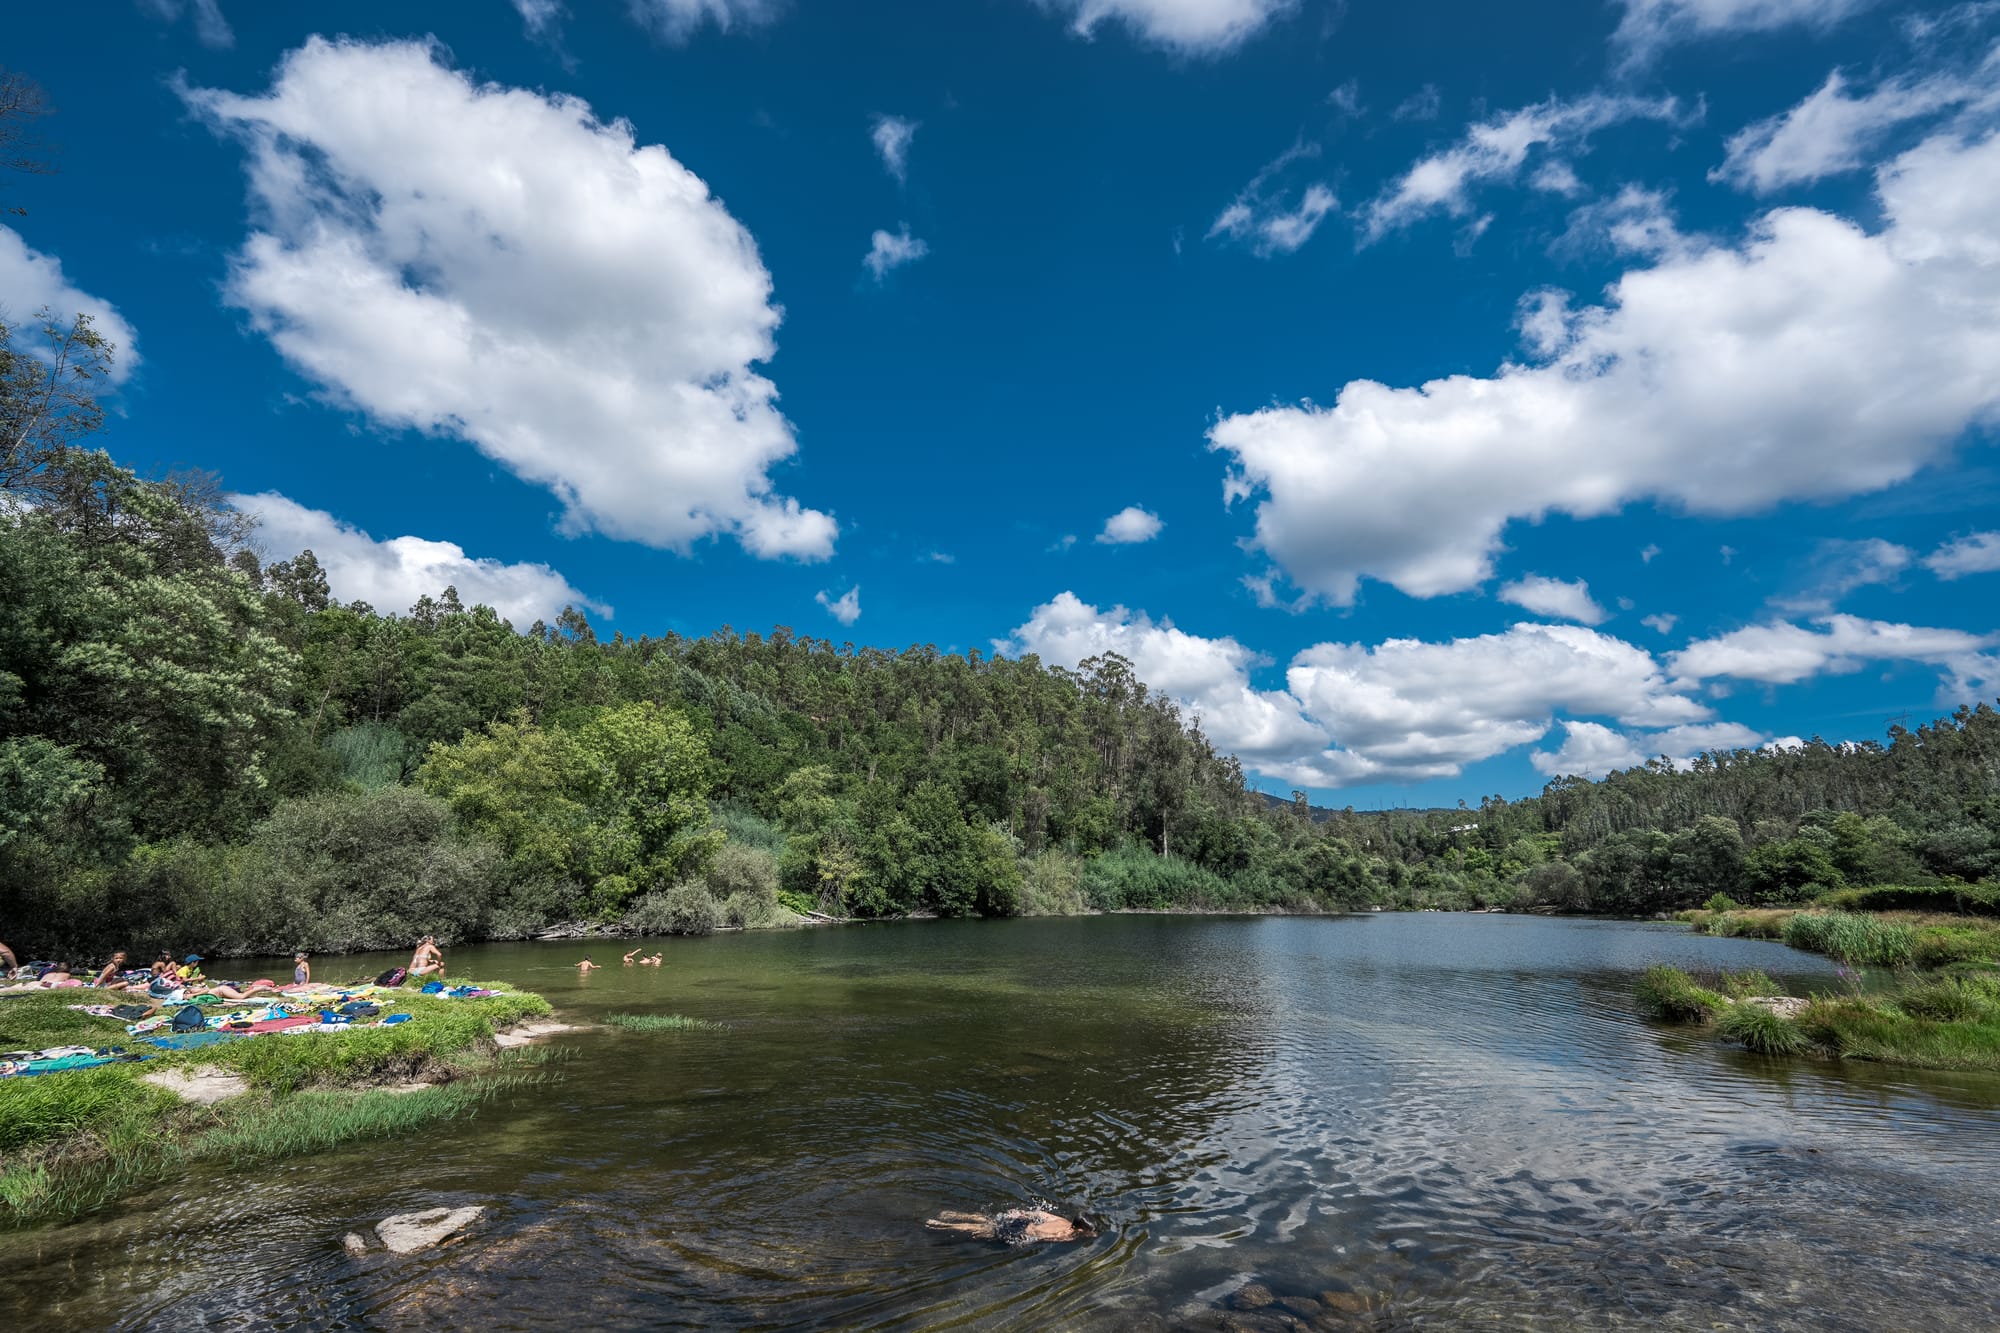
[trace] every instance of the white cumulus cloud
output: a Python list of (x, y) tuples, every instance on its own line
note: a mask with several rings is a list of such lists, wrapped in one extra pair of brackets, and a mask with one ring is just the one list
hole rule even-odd
[(321, 564), (333, 596), (345, 602), (365, 601), (381, 612), (403, 612), (425, 595), (438, 596), (447, 586), (456, 588), (464, 605), (486, 604), (521, 630), (537, 619), (552, 622), (567, 605), (610, 616), (611, 608), (583, 594), (547, 564), (470, 557), (458, 544), (406, 535), (382, 541), (326, 512), (303, 506), (281, 494), (269, 492), (229, 497), (236, 508), (258, 517), (257, 541), (269, 561), (288, 559), (309, 548)]
[(1628, 733), (1597, 722), (1564, 720), (1564, 743), (1554, 752), (1538, 750), (1529, 755), (1531, 765), (1546, 776), (1569, 775), (1596, 778), (1611, 772), (1636, 767), (1658, 757), (1665, 757), (1677, 767), (1686, 769), (1700, 753), (1756, 747), (1764, 740), (1763, 733), (1739, 724), (1722, 722), (1683, 725), (1650, 732)]
[(1992, 668), (1980, 652), (2000, 641), (2000, 635), (1869, 620), (1849, 615), (1832, 615), (1815, 619), (1818, 630), (1784, 621), (1750, 626), (1709, 639), (1693, 642), (1667, 658), (1669, 671), (1677, 680), (1694, 681), (1724, 677), (1774, 684), (1790, 684), (1823, 674), (1848, 674), (1877, 661), (1911, 661), (1945, 667), (1954, 677), (1984, 677)]
[(1137, 506), (1129, 506), (1110, 517), (1095, 540), (1104, 544), (1131, 544), (1149, 541), (1158, 535), (1165, 524), (1154, 514)]
[(13, 344), (17, 351), (38, 351), (43, 344), (35, 319), (45, 306), (55, 322), (66, 328), (77, 314), (89, 314), (97, 332), (116, 345), (110, 377), (114, 383), (124, 381), (141, 361), (133, 328), (108, 301), (76, 288), (65, 276), (59, 259), (29, 247), (15, 230), (0, 224), (0, 320), (14, 329)]
[(1214, 55), (1229, 51), (1260, 31), (1276, 17), (1293, 11), (1298, 0), (1037, 0), (1042, 6), (1070, 16), (1073, 32), (1088, 38), (1106, 21), (1120, 23), (1144, 41), (1188, 55)]
[(1889, 487), (1943, 456), (1969, 427), (2000, 420), (2000, 136), (1935, 136), (1880, 169), (1876, 189), (1885, 223), (1877, 232), (1817, 209), (1781, 208), (1758, 218), (1742, 245), (1695, 245), (1622, 275), (1599, 305), (1574, 308), (1563, 293), (1536, 293), (1521, 320), (1531, 356), (1484, 378), (1460, 374), (1407, 389), (1359, 379), (1343, 386), (1330, 408), (1307, 402), (1223, 417), (1208, 433), (1213, 448), (1233, 456), (1224, 491), (1230, 501), (1257, 498), (1255, 541), (1307, 595), (1348, 605), (1362, 577), (1378, 578), (1420, 598), (1465, 590), (1487, 580), (1507, 522), (1556, 512), (1589, 519), (1646, 498), (1707, 515), (1747, 514), (1787, 500), (1839, 497)]
[(852, 626), (860, 617), (859, 585), (854, 585), (835, 599), (828, 591), (822, 590), (816, 594), (815, 601), (843, 626)]
[(908, 153), (920, 122), (892, 115), (877, 115), (874, 120), (871, 131), (871, 137), (886, 170), (900, 183), (907, 180)]
[(1974, 533), (1948, 541), (1922, 561), (1939, 579), (1949, 581), (1971, 574), (2000, 571), (2000, 530)]
[(659, 145), (639, 146), (629, 123), (598, 121), (580, 99), (476, 82), (446, 66), (432, 44), (333, 42), (315, 37), (283, 60), (266, 95), (185, 89), (189, 107), (246, 145), (254, 228), (232, 261), (226, 295), (293, 365), (334, 399), (386, 426), (460, 437), (563, 502), (566, 527), (682, 550), (708, 535), (731, 534), (756, 556), (829, 556), (838, 530), (832, 517), (774, 493), (769, 471), (797, 451), (773, 384), (753, 367), (772, 357), (779, 314), (754, 240), (697, 177)]
[(873, 231), (870, 250), (863, 258), (864, 265), (873, 275), (877, 283), (881, 283), (890, 271), (925, 257), (930, 249), (923, 239), (912, 237), (906, 222), (896, 234), (880, 229)]
[[(1472, 191), (1476, 185), (1516, 180), (1534, 149), (1581, 146), (1592, 133), (1621, 122), (1642, 118), (1670, 122), (1679, 119), (1678, 104), (1674, 98), (1647, 99), (1596, 93), (1568, 102), (1553, 97), (1541, 104), (1512, 111), (1470, 127), (1460, 143), (1417, 162), (1376, 196), (1362, 211), (1360, 240), (1364, 245), (1380, 239), (1386, 233), (1438, 213), (1464, 218), (1473, 212)], [(1561, 163), (1561, 169), (1540, 176), (1540, 187), (1567, 194), (1579, 187), (1573, 170)]]
[(1532, 574), (1502, 586), (1497, 594), (1500, 600), (1519, 606), (1537, 615), (1577, 621), (1590, 625), (1601, 624), (1609, 614), (1591, 598), (1586, 580), (1568, 582)]

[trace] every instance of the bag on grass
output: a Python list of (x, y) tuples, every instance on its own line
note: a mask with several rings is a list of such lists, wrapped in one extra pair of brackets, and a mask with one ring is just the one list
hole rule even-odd
[(380, 1012), (380, 1007), (368, 1001), (353, 1001), (341, 1006), (338, 1011), (341, 1015), (351, 1018), (358, 1018), (374, 1016)]
[(151, 1011), (149, 1007), (135, 1004), (124, 1004), (115, 1006), (111, 1010), (111, 1016), (130, 1022), (143, 1018)]
[(407, 972), (404, 967), (399, 966), (391, 968), (377, 977), (374, 984), (383, 987), (393, 987), (400, 986), (406, 978)]
[(177, 1012), (171, 1021), (171, 1030), (175, 1032), (190, 1032), (204, 1030), (206, 1025), (202, 1011), (194, 1005), (188, 1005)]

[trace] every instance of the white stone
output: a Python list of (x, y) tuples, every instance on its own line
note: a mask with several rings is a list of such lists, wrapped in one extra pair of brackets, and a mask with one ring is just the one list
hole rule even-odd
[(486, 1212), (484, 1205), (472, 1205), (455, 1209), (442, 1207), (386, 1218), (377, 1224), (376, 1233), (386, 1248), (394, 1254), (407, 1254), (432, 1246), (470, 1225)]
[(532, 1021), (503, 1032), (497, 1033), (493, 1039), (496, 1045), (504, 1049), (524, 1046), (542, 1037), (578, 1030), (575, 1026), (559, 1022), (536, 1022)]
[(242, 1077), (219, 1070), (204, 1068), (199, 1069), (171, 1068), (143, 1075), (144, 1082), (167, 1089), (187, 1101), (204, 1105), (212, 1104), (248, 1092), (249, 1084)]

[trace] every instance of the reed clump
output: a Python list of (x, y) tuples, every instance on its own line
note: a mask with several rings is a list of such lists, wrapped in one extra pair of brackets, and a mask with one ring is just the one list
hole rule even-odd
[(718, 1031), (723, 1029), (723, 1024), (676, 1014), (670, 1015), (618, 1013), (607, 1016), (604, 1021), (609, 1025), (636, 1032), (691, 1031)]

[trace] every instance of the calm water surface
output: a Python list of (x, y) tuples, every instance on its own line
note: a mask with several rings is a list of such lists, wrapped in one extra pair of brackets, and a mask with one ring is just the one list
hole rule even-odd
[[(470, 1120), (240, 1175), (198, 1174), (80, 1223), (0, 1240), (0, 1310), (76, 1326), (503, 1329), (566, 1327), (1216, 1328), (1243, 1283), (1258, 1282), (1294, 1305), (1239, 1327), (1568, 1328), (1958, 1329), (2000, 1326), (2000, 1080), (1763, 1059), (1636, 1018), (1629, 987), (1645, 963), (1758, 968), (1797, 984), (1831, 981), (1823, 960), (1758, 941), (1711, 939), (1639, 923), (1424, 914), (1316, 919), (1120, 918), (857, 927), (664, 942), (665, 969), (623, 969), (610, 942), (590, 946), (610, 970), (578, 978), (579, 945), (493, 945), (452, 952), (454, 973), (507, 979), (545, 993), (572, 1022), (615, 1012), (679, 1013), (727, 1024), (722, 1032), (639, 1034), (609, 1028), (561, 1038), (556, 1082), (506, 1093)], [(930, 1235), (919, 1223), (938, 1208), (993, 1209), (1037, 1199), (1093, 1213), (1106, 1231), (1089, 1244), (1009, 1251)], [(340, 1237), (390, 1213), (469, 1201), (490, 1205), (477, 1231), (444, 1249), (403, 1258), (346, 1255)], [(388, 959), (326, 960), (322, 972), (374, 972)]]

